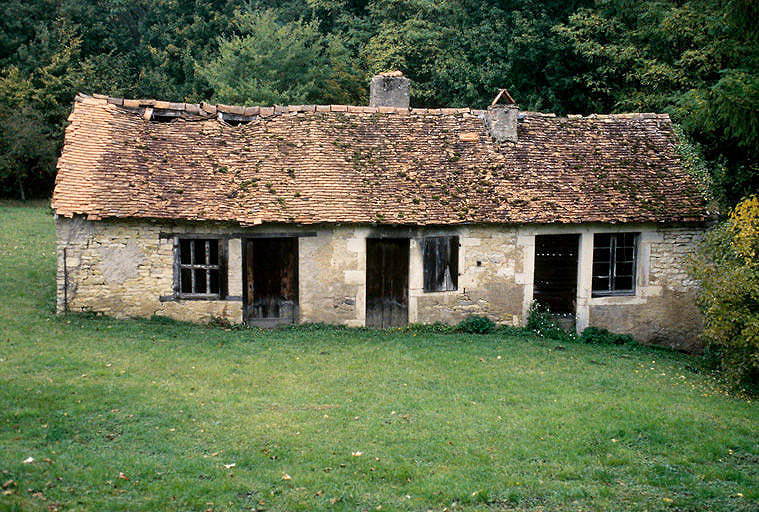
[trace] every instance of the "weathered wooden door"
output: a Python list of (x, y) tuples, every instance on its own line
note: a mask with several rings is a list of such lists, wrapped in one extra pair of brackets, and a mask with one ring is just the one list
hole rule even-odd
[(244, 305), (245, 321), (250, 324), (261, 326), (272, 326), (297, 322), (298, 311), (298, 238), (281, 237), (279, 238), (261, 238), (247, 239), (245, 246), (245, 276)]
[(367, 259), (366, 282), (367, 289), (366, 306), (366, 325), (372, 327), (389, 327), (406, 325), (408, 321), (408, 297), (409, 239), (390, 238), (388, 239), (366, 239)]
[(576, 308), (578, 265), (579, 235), (575, 234), (568, 235), (539, 235), (535, 237), (534, 294), (534, 299), (540, 304), (547, 307), (553, 313), (574, 315)]

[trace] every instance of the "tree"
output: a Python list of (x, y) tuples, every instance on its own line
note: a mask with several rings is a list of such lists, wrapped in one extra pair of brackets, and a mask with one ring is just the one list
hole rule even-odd
[(198, 66), (198, 73), (213, 88), (215, 100), (225, 103), (254, 104), (355, 103), (362, 95), (359, 84), (363, 85), (355, 68), (353, 60), (339, 36), (320, 34), (316, 22), (293, 21), (281, 23), (273, 10), (259, 12), (236, 13), (237, 27), (240, 33), (229, 38), (220, 39), (218, 57), (207, 64)]
[(36, 196), (40, 190), (48, 190), (53, 177), (56, 153), (54, 140), (47, 131), (47, 125), (36, 111), (27, 106), (16, 109), (10, 109), (6, 106), (0, 106), (0, 188), (5, 195), (26, 200), (29, 193)]
[(746, 21), (759, 15), (759, 4), (751, 0), (649, 0), (641, 2), (623, 2), (616, 0), (599, 0), (593, 7), (580, 9), (571, 16), (568, 23), (557, 26), (555, 30), (572, 44), (578, 57), (585, 61), (587, 70), (576, 77), (577, 82), (590, 89), (597, 98), (591, 105), (598, 111), (667, 111), (702, 147), (708, 160), (722, 165), (714, 165), (713, 177), (718, 197), (724, 206), (732, 206), (746, 194), (759, 188), (759, 46), (756, 27)]
[[(0, 109), (16, 109), (38, 126), (37, 134), (60, 149), (65, 120), (76, 92), (96, 92), (118, 96), (194, 102), (211, 99), (227, 103), (367, 103), (368, 81), (375, 72), (399, 69), (412, 80), (412, 105), (426, 107), (457, 106), (486, 107), (499, 87), (506, 87), (523, 109), (553, 112), (557, 114), (632, 111), (669, 112), (706, 155), (717, 197), (727, 209), (759, 186), (759, 33), (754, 24), (759, 15), (757, 0), (517, 0), (506, 2), (491, 0), (319, 0), (298, 1), (246, 0), (244, 12), (239, 0), (47, 0), (24, 2), (11, 0), (0, 4), (0, 90), (13, 74), (18, 92), (0, 91)], [(52, 178), (45, 182), (23, 185), (33, 195), (46, 196), (52, 189)], [(18, 162), (21, 176), (36, 175), (23, 162)], [(19, 195), (15, 180), (12, 189), (0, 189), (0, 194)]]
[(703, 337), (706, 342), (706, 351), (708, 358), (734, 388), (753, 394), (759, 393), (759, 197), (753, 195), (740, 202), (731, 213), (728, 220), (708, 233), (704, 242), (692, 261), (691, 271), (702, 287), (698, 300), (704, 316), (705, 327)]

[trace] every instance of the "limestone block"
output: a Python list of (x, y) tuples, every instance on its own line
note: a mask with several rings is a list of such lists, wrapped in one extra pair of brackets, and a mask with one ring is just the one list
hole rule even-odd
[(228, 295), (241, 297), (243, 294), (243, 272), (242, 249), (242, 242), (240, 238), (232, 238), (228, 240), (227, 253), (227, 263), (228, 275), (227, 279)]

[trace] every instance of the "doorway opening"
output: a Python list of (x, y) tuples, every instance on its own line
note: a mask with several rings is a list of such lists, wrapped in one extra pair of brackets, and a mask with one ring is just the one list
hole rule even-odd
[(271, 327), (284, 324), (297, 323), (298, 316), (298, 239), (293, 237), (280, 237), (276, 238), (260, 238), (246, 239), (244, 247), (244, 298), (244, 319), (247, 324), (263, 327)]
[(408, 324), (409, 245), (409, 238), (385, 238), (379, 239), (367, 238), (366, 243), (367, 256), (366, 269), (366, 326), (383, 328), (402, 326)]
[(547, 308), (550, 312), (566, 316), (574, 317), (576, 310), (579, 242), (579, 234), (568, 235), (536, 235), (535, 241), (534, 299), (539, 304)]

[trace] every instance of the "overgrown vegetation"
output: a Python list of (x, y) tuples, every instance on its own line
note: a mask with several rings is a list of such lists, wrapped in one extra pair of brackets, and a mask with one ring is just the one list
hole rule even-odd
[(470, 334), (489, 334), (494, 332), (496, 328), (495, 323), (487, 317), (483, 316), (469, 316), (458, 324), (455, 331)]
[(636, 342), (631, 335), (621, 334), (616, 334), (611, 332), (606, 329), (589, 326), (583, 330), (578, 340), (584, 343), (607, 345), (611, 344), (618, 345), (632, 343)]
[(600, 345), (620, 345), (637, 343), (631, 335), (613, 333), (605, 329), (592, 326), (586, 327), (579, 336), (574, 331), (574, 326), (562, 325), (562, 316), (553, 313), (547, 308), (534, 301), (528, 313), (525, 330), (542, 337), (562, 342), (576, 342)]
[(759, 411), (755, 403), (729, 396), (709, 377), (694, 370), (694, 359), (683, 354), (634, 345), (557, 344), (511, 328), (484, 335), (456, 333), (441, 325), (382, 330), (306, 325), (270, 331), (220, 325), (200, 326), (163, 319), (123, 320), (84, 314), (54, 316), (55, 270), (53, 219), (46, 206), (22, 207), (0, 203), (0, 326), (0, 510), (379, 510), (448, 510), (654, 511), (677, 510), (751, 511), (759, 504)]
[(133, 0), (41, 0), (33, 2), (14, 0), (0, 4), (0, 119), (3, 125), (23, 127), (25, 136), (19, 139), (17, 129), (0, 130), (0, 147), (8, 157), (0, 163), (0, 196), (48, 197), (52, 189), (55, 153), (60, 147), (64, 124), (76, 91), (193, 102), (209, 99), (224, 103), (367, 103), (368, 79), (376, 72), (399, 69), (413, 80), (412, 101), (413, 106), (487, 106), (498, 87), (506, 87), (523, 109), (565, 113), (640, 111), (668, 112), (704, 152), (717, 199), (730, 207), (759, 186), (759, 37), (753, 20), (759, 19), (759, 4), (751, 0), (647, 0), (633, 3), (605, 0), (470, 2), (411, 0), (375, 1), (320, 0), (275, 2), (227, 0)]
[(533, 332), (539, 336), (560, 341), (576, 341), (576, 336), (574, 332), (568, 330), (561, 325), (559, 316), (553, 313), (546, 307), (537, 302), (533, 302), (530, 307), (525, 327), (529, 331)]
[(704, 242), (692, 261), (691, 270), (702, 286), (699, 298), (699, 304), (704, 315), (705, 328), (703, 337), (706, 342), (706, 358), (723, 375), (733, 388), (754, 394), (759, 393), (759, 196), (753, 195), (738, 204), (730, 214), (729, 219), (708, 233)]

